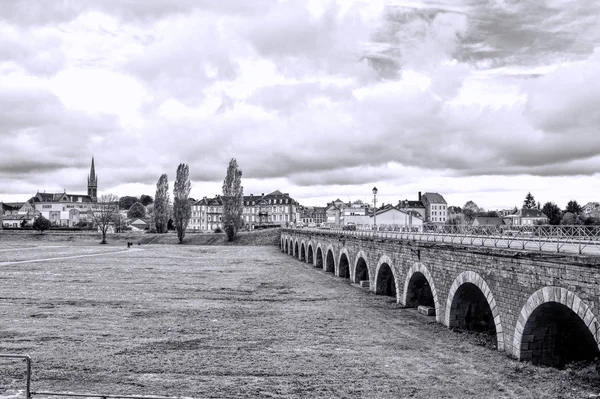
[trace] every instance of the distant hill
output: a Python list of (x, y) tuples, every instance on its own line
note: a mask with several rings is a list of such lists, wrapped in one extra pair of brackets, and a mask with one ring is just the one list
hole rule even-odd
[(600, 219), (600, 203), (598, 202), (589, 202), (584, 206), (582, 207), (581, 214), (587, 217), (591, 217), (595, 218)]

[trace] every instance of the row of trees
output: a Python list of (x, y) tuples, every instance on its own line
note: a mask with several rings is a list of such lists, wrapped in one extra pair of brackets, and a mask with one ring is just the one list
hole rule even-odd
[[(583, 214), (582, 213), (583, 208), (574, 200), (569, 201), (565, 209), (563, 210), (553, 202), (546, 202), (543, 206), (540, 202), (536, 202), (535, 197), (529, 192), (524, 199), (523, 206), (524, 209), (538, 209), (548, 217), (548, 223), (552, 225), (585, 225), (600, 224), (600, 220)], [(448, 209), (449, 214), (448, 219), (448, 224), (459, 224), (470, 223), (477, 217), (483, 216), (488, 217), (500, 217), (496, 211), (487, 211), (479, 207), (474, 201), (467, 201), (462, 208), (455, 206), (449, 206)], [(515, 214), (520, 210), (516, 207), (512, 210), (511, 214)]]
[[(176, 177), (173, 194), (174, 195), (173, 212), (174, 225), (177, 232), (179, 242), (182, 243), (185, 236), (185, 232), (191, 217), (191, 204), (189, 196), (191, 189), (191, 183), (189, 177), (189, 165), (182, 163), (177, 167)], [(166, 233), (168, 230), (168, 225), (170, 213), (170, 202), (168, 178), (167, 174), (162, 174), (157, 182), (154, 203), (154, 221), (157, 233)]]
[[(227, 234), (228, 240), (232, 241), (236, 239), (238, 232), (243, 225), (242, 213), (243, 209), (243, 188), (241, 184), (242, 172), (237, 163), (236, 159), (232, 158), (229, 164), (222, 188), (223, 192), (223, 206), (222, 223)], [(178, 167), (173, 192), (174, 199), (173, 204), (173, 219), (179, 242), (182, 243), (191, 217), (191, 204), (194, 200), (189, 197), (191, 189), (191, 183), (189, 177), (189, 165), (181, 163)], [(157, 183), (153, 209), (155, 226), (157, 233), (167, 233), (170, 210), (169, 186), (167, 174), (162, 174)]]

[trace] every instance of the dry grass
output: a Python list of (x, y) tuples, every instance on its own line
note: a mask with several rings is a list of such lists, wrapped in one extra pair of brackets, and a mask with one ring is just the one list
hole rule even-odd
[[(413, 397), (418, 398), (581, 398), (600, 391), (597, 375), (579, 370), (558, 370), (517, 363), (500, 353), (475, 344), (468, 334), (456, 334), (409, 309), (400, 309), (390, 298), (378, 297), (280, 253), (276, 247), (145, 245), (117, 253), (93, 255), (96, 249), (115, 251), (109, 246), (57, 248), (35, 248), (10, 251), (10, 247), (23, 247), (21, 242), (3, 243), (0, 261), (85, 255), (93, 256), (27, 263), (3, 263), (0, 268), (0, 353), (28, 353), (34, 360), (33, 390), (46, 390), (223, 398), (314, 398), (318, 397), (365, 398)], [(2, 361), (0, 368), (0, 398), (23, 387), (21, 362)]]

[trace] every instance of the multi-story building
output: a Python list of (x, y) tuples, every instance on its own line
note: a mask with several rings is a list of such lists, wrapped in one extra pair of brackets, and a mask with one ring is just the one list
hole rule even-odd
[(314, 224), (319, 225), (327, 221), (327, 214), (324, 207), (307, 206), (305, 207), (301, 207), (300, 214), (300, 220), (306, 225)]
[(55, 226), (70, 227), (74, 227), (78, 225), (80, 221), (87, 220), (87, 213), (93, 204), (92, 198), (87, 195), (67, 194), (66, 192), (60, 193), (39, 193), (39, 192), (28, 201), (41, 215), (50, 221), (51, 225)]
[(189, 230), (212, 231), (218, 228), (222, 228), (223, 201), (220, 195), (218, 195), (213, 198), (204, 198), (192, 204), (192, 212), (188, 228)]
[(422, 196), (420, 191), (419, 194), (419, 200), (425, 208), (425, 221), (431, 223), (446, 223), (448, 216), (447, 203), (443, 197), (443, 196), (438, 193), (424, 193)]
[(278, 190), (266, 195), (264, 193), (259, 196), (250, 195), (244, 197), (244, 208), (242, 217), (247, 228), (252, 229), (261, 226), (285, 226), (300, 221), (300, 207), (297, 201), (291, 198), (288, 193), (282, 193)]
[[(282, 193), (277, 190), (266, 195), (264, 193), (259, 196), (250, 195), (243, 198), (243, 207), (242, 218), (244, 222), (244, 226), (249, 229), (266, 226), (283, 226), (300, 221), (300, 211), (299, 204), (290, 197), (288, 193)], [(204, 198), (192, 205), (192, 213), (189, 225), (189, 230), (214, 231), (217, 227), (222, 228), (223, 199), (218, 195), (211, 199)]]

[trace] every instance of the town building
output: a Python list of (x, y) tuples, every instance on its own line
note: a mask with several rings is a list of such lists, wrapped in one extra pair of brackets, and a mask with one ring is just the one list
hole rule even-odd
[(97, 202), (97, 198), (98, 178), (95, 172), (94, 158), (92, 157), (90, 172), (87, 179), (87, 195), (74, 194), (62, 193), (44, 193), (37, 192), (28, 202), (44, 217), (48, 219), (53, 226), (74, 227), (78, 226), (80, 222), (87, 221), (87, 213), (93, 208), (93, 204)]
[[(259, 197), (252, 194), (243, 197), (243, 205), (242, 218), (244, 222), (244, 228), (251, 229), (267, 227), (284, 226), (300, 221), (300, 208), (298, 202), (292, 199), (288, 193), (282, 193), (278, 190), (268, 194), (262, 193)], [(192, 214), (188, 228), (189, 230), (209, 231), (213, 231), (218, 228), (222, 228), (223, 201), (222, 196), (218, 195), (211, 199), (203, 198), (192, 205)]]
[(73, 194), (69, 194), (65, 191), (61, 193), (54, 193), (38, 192), (25, 203), (16, 203), (8, 206), (2, 205), (3, 217), (2, 225), (6, 227), (16, 227), (31, 226), (35, 217), (40, 214), (44, 217), (49, 220), (52, 226), (71, 227), (77, 227), (79, 223), (88, 219), (87, 214), (94, 207), (97, 200), (97, 195), (98, 179), (95, 173), (94, 157), (92, 159), (90, 173), (87, 179), (87, 195)]
[(346, 203), (345, 203), (339, 198), (329, 203), (328, 203), (325, 209), (327, 219), (326, 222), (331, 224), (340, 225), (341, 223), (343, 210), (351, 205)]
[(300, 206), (300, 219), (304, 225), (319, 225), (326, 222), (327, 218), (327, 214), (324, 207), (308, 206)]
[(28, 202), (16, 202), (6, 203), (0, 202), (0, 228), (18, 228), (27, 226), (31, 226), (36, 215), (35, 210)]
[[(388, 225), (411, 228), (414, 227), (422, 227), (424, 222), (422, 216), (418, 212), (387, 204), (376, 210), (375, 214), (377, 226), (381, 227)], [(371, 212), (370, 219), (370, 225), (374, 225), (375, 219)]]
[(218, 195), (213, 198), (207, 198), (205, 197), (200, 200), (195, 202), (192, 206), (190, 222), (188, 224), (188, 230), (196, 230), (208, 232), (216, 230), (218, 228), (222, 228), (223, 201), (220, 195)]
[(494, 217), (476, 216), (472, 222), (472, 226), (501, 226), (505, 225), (505, 223), (501, 217)]
[(398, 201), (397, 207), (408, 212), (415, 212), (419, 214), (424, 221), (426, 217), (426, 209), (421, 200), (408, 200), (406, 199)]
[(506, 224), (515, 225), (521, 225), (525, 226), (530, 225), (539, 225), (548, 223), (548, 217), (538, 209), (522, 208), (516, 214), (510, 215), (505, 216), (503, 219)]
[(293, 223), (294, 224), (301, 220), (299, 203), (290, 197), (288, 193), (282, 193), (278, 190), (266, 195), (264, 193), (259, 196), (250, 195), (244, 197), (244, 208), (242, 216), (248, 229), (253, 229), (258, 227), (281, 226), (286, 226)]
[(447, 220), (448, 216), (447, 203), (442, 195), (438, 193), (424, 193), (422, 196), (420, 191), (419, 194), (419, 200), (423, 205), (425, 209), (425, 222), (439, 224), (444, 224)]

